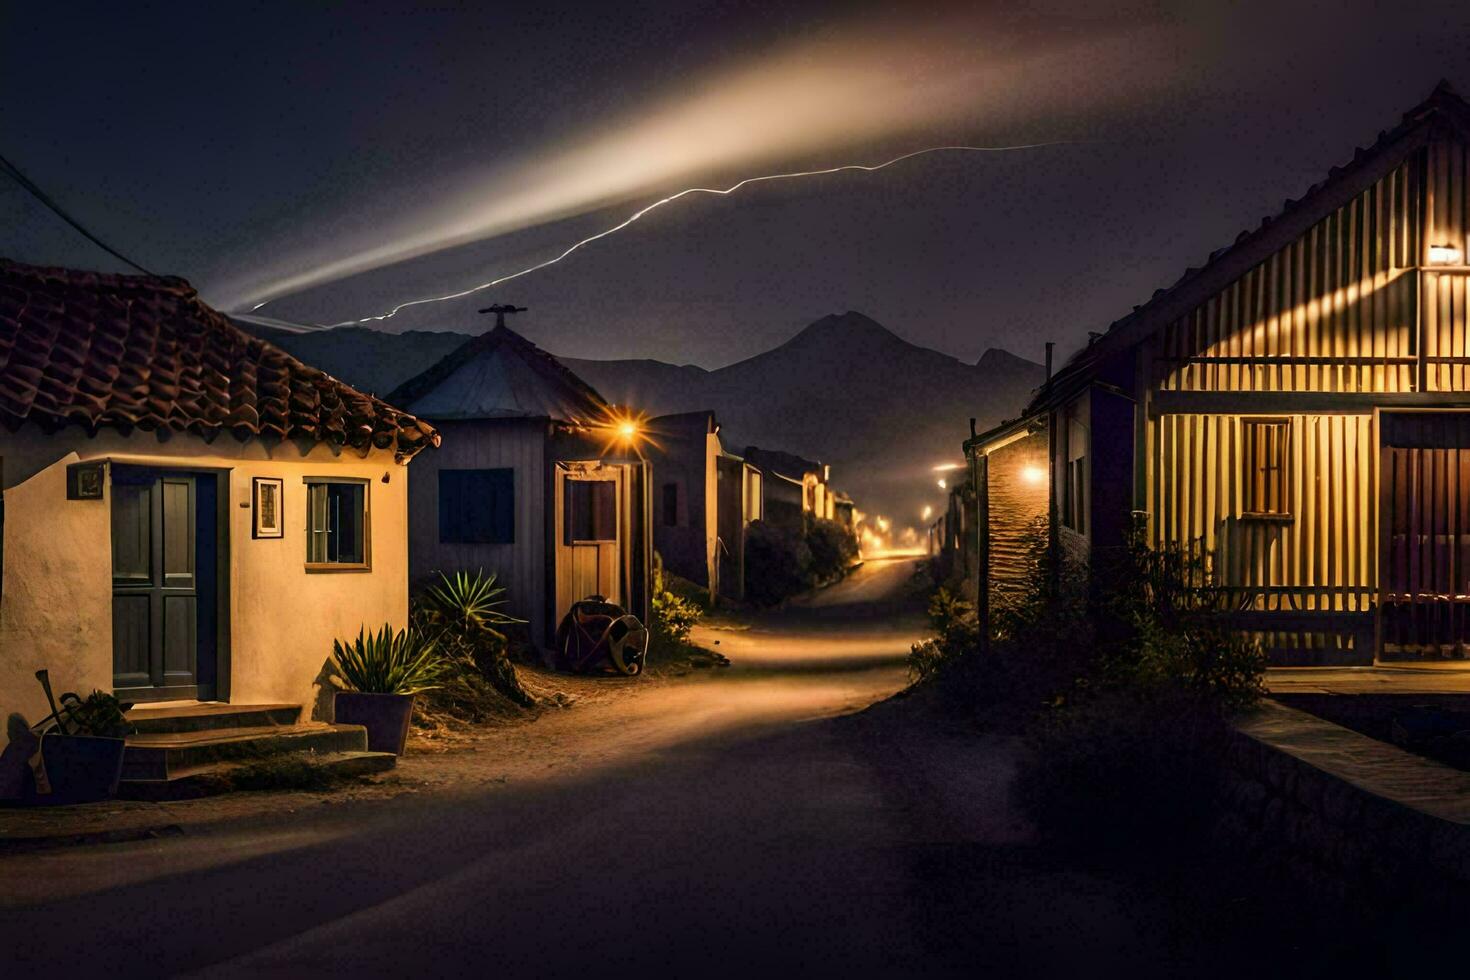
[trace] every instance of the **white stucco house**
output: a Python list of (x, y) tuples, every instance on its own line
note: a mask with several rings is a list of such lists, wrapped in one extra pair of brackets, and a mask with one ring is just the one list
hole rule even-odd
[(38, 718), (48, 710), (34, 673), (46, 667), (60, 690), (111, 691), (129, 702), (214, 701), (309, 704), (335, 638), (355, 635), (362, 624), (403, 626), (408, 615), (407, 461), (440, 439), (434, 428), (244, 333), (178, 278), (112, 275), (28, 266), (0, 258), (0, 683), (0, 709)]

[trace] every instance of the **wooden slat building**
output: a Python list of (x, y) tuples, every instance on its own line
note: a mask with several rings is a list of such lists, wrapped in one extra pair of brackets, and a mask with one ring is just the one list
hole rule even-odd
[(1021, 428), (1043, 434), (1049, 458), (1047, 508), (1056, 542), (1081, 555), (1121, 546), (1135, 513), (1143, 517), (1152, 546), (1200, 545), (1214, 553), (1219, 582), (1241, 601), (1240, 626), (1261, 636), (1279, 664), (1371, 663), (1380, 659), (1464, 658), (1470, 639), (1470, 303), (1470, 107), (1443, 84), (1396, 126), (1312, 189), (1095, 338), (1043, 386), (1019, 422), (967, 442), (980, 497), (979, 559), (993, 570), (999, 554), (984, 546), (998, 515), (984, 513), (984, 460)]

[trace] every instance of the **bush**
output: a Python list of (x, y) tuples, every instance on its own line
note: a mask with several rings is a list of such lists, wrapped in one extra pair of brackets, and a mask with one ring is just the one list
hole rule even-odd
[(126, 721), (125, 712), (130, 705), (124, 705), (114, 695), (95, 689), (89, 696), (72, 707), (67, 715), (67, 724), (64, 730), (69, 730), (74, 734), (118, 738), (124, 737), (132, 732), (132, 726)]
[[(481, 692), (477, 679), (484, 679), (497, 692), (523, 708), (533, 705), (536, 701), (524, 688), (509, 658), (507, 637), (497, 628), (525, 622), (504, 612), (506, 589), (497, 584), (497, 577), (480, 569), (473, 573), (462, 571), (449, 575), (444, 573), (415, 600), (413, 618), (425, 632), (433, 636), (451, 665), (450, 675), (454, 678), (452, 697), (447, 699), (450, 708), (474, 704)], [(474, 709), (470, 712), (477, 720), (484, 712)]]
[(1118, 555), (1100, 557), (1091, 570), (1049, 546), (1044, 523), (1037, 523), (1030, 536), (1030, 575), (1025, 591), (993, 596), (990, 641), (985, 644), (966, 605), (941, 588), (929, 606), (936, 636), (915, 646), (909, 662), (913, 679), (935, 681), (948, 704), (961, 707), (982, 723), (1024, 732), (1028, 749), (1015, 782), (1018, 801), (1043, 835), (1056, 844), (1098, 848), (1178, 841), (1198, 831), (1211, 813), (1225, 769), (1230, 714), (1254, 703), (1261, 694), (1266, 659), (1256, 642), (1229, 628), (1230, 592), (1218, 587), (1210, 555), (1197, 546), (1149, 550), (1138, 527)]
[(927, 611), (935, 636), (914, 644), (907, 659), (911, 683), (917, 684), (939, 676), (942, 672), (979, 655), (978, 622), (974, 606), (954, 596), (942, 585), (930, 599)]
[(355, 640), (347, 643), (334, 639), (334, 658), (339, 672), (351, 690), (362, 693), (411, 694), (436, 688), (451, 666), (435, 642), (413, 628), (394, 632), (389, 624), (375, 634), (368, 634), (364, 626)]
[(804, 522), (804, 537), (811, 556), (810, 574), (817, 583), (834, 581), (845, 576), (858, 557), (859, 550), (856, 536), (851, 529), (836, 521), (807, 516)]
[(673, 591), (672, 583), (665, 571), (661, 556), (655, 553), (653, 581), (652, 618), (650, 625), (650, 655), (656, 659), (666, 661), (688, 650), (692, 631), (704, 614), (704, 609), (693, 599)]
[(745, 546), (746, 597), (753, 603), (767, 606), (774, 605), (813, 586), (815, 582), (812, 572), (813, 555), (803, 535), (760, 521), (754, 521), (747, 527)]

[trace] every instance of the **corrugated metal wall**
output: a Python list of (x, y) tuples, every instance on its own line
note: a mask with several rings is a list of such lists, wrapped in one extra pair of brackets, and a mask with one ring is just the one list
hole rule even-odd
[(1370, 189), (1310, 229), (1307, 234), (1162, 331), (1155, 341), (1155, 383), (1165, 390), (1309, 391), (1406, 391), (1414, 389), (1417, 356), (1413, 339), (1416, 297), (1415, 278), (1402, 270), (1416, 263), (1420, 245), (1417, 203), (1421, 166), (1416, 155)]
[[(418, 583), (434, 572), (482, 569), (495, 573), (508, 590), (509, 612), (530, 621), (534, 642), (544, 643), (545, 566), (546, 422), (436, 422), (444, 439), (440, 448), (419, 453), (411, 464), (409, 515), (411, 582)], [(438, 507), (438, 471), (457, 468), (512, 468), (515, 472), (514, 544), (448, 544), (439, 542)]]
[(1255, 597), (1252, 609), (1367, 611), (1377, 586), (1377, 457), (1373, 418), (1365, 415), (1290, 416), (1290, 509), (1288, 518), (1243, 518), (1243, 484), (1249, 470), (1243, 458), (1241, 415), (1165, 415), (1158, 420), (1154, 472), (1158, 474), (1150, 499), (1152, 544), (1157, 547), (1196, 541), (1215, 554), (1219, 584), (1244, 591)]
[(1437, 143), (1431, 146), (1428, 156), (1425, 198), (1426, 228), (1425, 243), (1429, 246), (1447, 246), (1458, 251), (1458, 269), (1437, 269), (1432, 265), (1424, 271), (1422, 306), (1425, 369), (1424, 390), (1470, 390), (1470, 339), (1467, 335), (1466, 315), (1470, 294), (1470, 279), (1463, 268), (1467, 253), (1467, 232), (1470, 228), (1470, 204), (1467, 200), (1466, 186), (1470, 171), (1470, 156), (1463, 145), (1455, 143)]

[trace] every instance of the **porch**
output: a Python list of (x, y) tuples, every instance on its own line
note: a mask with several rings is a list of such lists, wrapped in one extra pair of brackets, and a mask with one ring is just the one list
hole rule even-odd
[(1274, 667), (1267, 670), (1265, 683), (1270, 696), (1333, 695), (1470, 695), (1470, 662), (1449, 663), (1423, 663), (1344, 667)]

